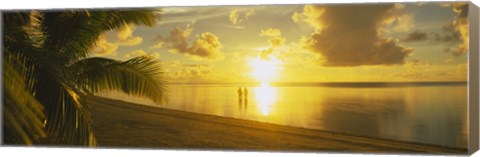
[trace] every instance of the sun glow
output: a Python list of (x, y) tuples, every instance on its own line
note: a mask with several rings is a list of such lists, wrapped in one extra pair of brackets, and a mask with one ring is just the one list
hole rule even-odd
[(278, 67), (281, 62), (281, 61), (273, 57), (268, 57), (270, 58), (264, 59), (259, 57), (251, 60), (250, 63), (253, 69), (251, 73), (252, 76), (263, 83), (272, 81), (273, 80), (277, 77), (278, 71)]
[(257, 106), (262, 115), (267, 115), (271, 112), (271, 108), (272, 106), (275, 102), (277, 98), (276, 89), (271, 87), (270, 87), (268, 83), (264, 82), (265, 83), (262, 83), (260, 87), (255, 88), (255, 93), (257, 104)]
[(271, 55), (267, 57), (269, 58), (264, 58), (260, 57), (252, 59), (250, 63), (253, 69), (251, 73), (252, 77), (261, 82), (261, 85), (255, 89), (255, 94), (257, 102), (257, 106), (261, 114), (265, 116), (270, 114), (272, 106), (275, 102), (277, 98), (276, 97), (276, 89), (271, 87), (270, 87), (269, 83), (277, 78), (279, 68), (282, 62)]

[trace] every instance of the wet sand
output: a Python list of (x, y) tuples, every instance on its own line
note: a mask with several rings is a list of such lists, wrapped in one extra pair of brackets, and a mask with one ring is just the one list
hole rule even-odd
[(108, 148), (136, 148), (159, 149), (179, 149), (212, 150), (259, 151), (306, 152), (337, 152), (380, 153), (451, 154), (466, 154), (468, 149), (454, 148), (423, 144), (357, 136), (340, 133), (286, 126), (268, 123), (244, 120), (180, 111), (129, 103), (127, 102), (97, 97), (89, 97), (89, 102), (94, 130), (96, 135), (99, 147)]

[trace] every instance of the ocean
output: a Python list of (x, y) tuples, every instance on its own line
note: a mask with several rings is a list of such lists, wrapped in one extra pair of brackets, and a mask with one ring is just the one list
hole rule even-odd
[[(169, 102), (162, 107), (178, 110), (213, 115), (258, 121), (305, 128), (323, 130), (379, 138), (422, 143), (461, 148), (467, 148), (468, 127), (467, 120), (467, 83), (462, 82), (408, 83), (387, 83), (279, 83), (263, 84), (249, 83), (237, 84), (233, 83), (223, 84), (168, 84)], [(134, 100), (133, 102), (154, 105), (151, 103)], [(248, 89), (248, 95), (243, 95), (243, 88)], [(242, 89), (242, 96), (239, 97), (238, 88)]]
[[(423, 143), (454, 147), (467, 148), (467, 83), (453, 83), (299, 83), (245, 84), (175, 84), (169, 85), (169, 101), (166, 108), (199, 113), (244, 119), (315, 129), (346, 133), (365, 136)], [(246, 98), (239, 98), (237, 91), (239, 87), (248, 89), (248, 94)]]

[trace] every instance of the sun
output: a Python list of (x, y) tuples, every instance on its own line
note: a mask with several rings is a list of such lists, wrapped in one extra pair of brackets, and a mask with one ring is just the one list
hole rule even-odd
[(251, 65), (253, 69), (251, 73), (252, 77), (262, 82), (269, 82), (275, 79), (276, 79), (281, 61), (271, 56), (270, 57), (265, 59), (260, 57), (252, 59), (250, 62), (250, 66)]

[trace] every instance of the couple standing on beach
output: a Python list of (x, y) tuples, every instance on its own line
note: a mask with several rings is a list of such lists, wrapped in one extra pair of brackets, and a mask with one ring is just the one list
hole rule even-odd
[(239, 99), (239, 101), (246, 100), (244, 101), (248, 101), (248, 91), (246, 87), (243, 88), (243, 92), (241, 87), (239, 87), (237, 91)]
[[(239, 87), (237, 91), (238, 95), (238, 100), (239, 110), (242, 111), (242, 105), (243, 107), (243, 111), (246, 111), (247, 110), (248, 100), (248, 91), (246, 87), (243, 88), (243, 91), (241, 87)], [(244, 100), (246, 101), (243, 101)]]

